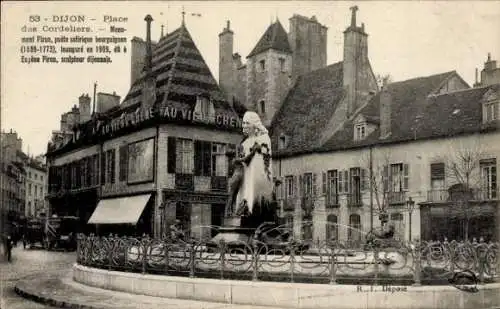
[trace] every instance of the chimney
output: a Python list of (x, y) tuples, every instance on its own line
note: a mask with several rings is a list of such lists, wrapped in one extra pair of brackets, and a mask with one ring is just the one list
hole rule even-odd
[(156, 98), (156, 78), (153, 76), (152, 71), (153, 64), (152, 63), (152, 53), (151, 30), (151, 23), (154, 19), (148, 14), (145, 19), (147, 25), (146, 38), (146, 54), (145, 65), (144, 70), (146, 75), (142, 86), (142, 107), (151, 107), (154, 105)]
[(380, 95), (380, 138), (385, 139), (391, 135), (391, 113), (392, 97), (387, 88), (387, 83), (384, 82)]
[(88, 94), (82, 94), (79, 98), (79, 104), (78, 108), (80, 115), (79, 123), (84, 123), (90, 120), (91, 112), (91, 99)]
[(140, 38), (134, 37), (131, 41), (131, 86), (140, 78), (142, 73), (145, 66), (146, 52), (146, 42)]
[(152, 70), (152, 52), (151, 31), (151, 24), (153, 20), (152, 16), (148, 14), (145, 18), (146, 24), (146, 52), (145, 71), (149, 74), (150, 74)]
[(366, 78), (362, 78), (364, 70), (365, 72), (369, 66), (368, 55), (367, 35), (364, 30), (364, 23), (360, 28), (356, 24), (356, 14), (358, 10), (357, 5), (350, 8), (352, 12), (350, 25), (344, 32), (343, 68), (343, 84), (346, 89), (347, 93), (346, 97), (347, 101), (347, 118), (351, 117), (352, 115), (362, 103), (360, 99), (363, 94), (368, 94), (371, 89), (370, 83), (366, 81)]
[(234, 94), (234, 78), (233, 57), (233, 53), (234, 33), (230, 29), (230, 22), (228, 19), (226, 27), (219, 35), (219, 84), (223, 91), (226, 95), (226, 99), (230, 102)]
[(491, 71), (496, 69), (496, 61), (492, 60), (491, 59), (491, 53), (488, 53), (487, 61), (485, 62), (484, 66), (484, 70), (487, 71)]
[(112, 94), (99, 92), (98, 94), (97, 92), (96, 112), (99, 113), (104, 113), (115, 107), (119, 106), (120, 100), (120, 96), (119, 96), (114, 93)]

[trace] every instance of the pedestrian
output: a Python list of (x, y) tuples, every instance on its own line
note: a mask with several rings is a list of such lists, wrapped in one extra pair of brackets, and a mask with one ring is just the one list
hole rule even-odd
[(12, 250), (13, 242), (12, 237), (9, 232), (4, 232), (6, 233), (2, 234), (2, 240), (5, 250), (5, 254), (7, 258), (7, 261), (10, 262), (12, 257)]

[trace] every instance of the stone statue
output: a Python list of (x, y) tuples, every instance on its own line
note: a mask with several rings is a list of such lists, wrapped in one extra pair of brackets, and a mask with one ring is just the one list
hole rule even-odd
[[(260, 117), (254, 112), (245, 112), (243, 119), (243, 133), (245, 137), (238, 147), (233, 162), (234, 172), (229, 182), (229, 196), (226, 206), (223, 226), (218, 229), (218, 233), (210, 242), (215, 246), (223, 240), (226, 244), (231, 243), (236, 246), (247, 243), (253, 238), (256, 231), (264, 232), (273, 228), (277, 221), (276, 212), (277, 204), (274, 198), (274, 184), (272, 175), (271, 156), (271, 141), (267, 130), (261, 122)], [(228, 157), (234, 155), (229, 152)], [(263, 224), (267, 228), (262, 228)]]
[(272, 202), (273, 194), (273, 182), (271, 160), (271, 142), (267, 130), (263, 125), (258, 115), (254, 112), (246, 112), (243, 118), (243, 132), (245, 138), (238, 147), (237, 156), (233, 161), (234, 167), (234, 173), (230, 181), (230, 189), (228, 202), (226, 206), (226, 213), (230, 212), (234, 215), (239, 216), (247, 216), (252, 215), (255, 209), (261, 210)]

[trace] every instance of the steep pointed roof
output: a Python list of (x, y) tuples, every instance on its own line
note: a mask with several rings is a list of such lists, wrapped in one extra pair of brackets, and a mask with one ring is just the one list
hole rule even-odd
[[(152, 64), (153, 66), (152, 73), (156, 80), (156, 100), (155, 105), (161, 107), (171, 106), (174, 107), (186, 107), (193, 108), (196, 103), (196, 97), (199, 95), (209, 95), (212, 99), (216, 110), (222, 109), (231, 112), (235, 112), (225, 98), (215, 79), (185, 25), (184, 24), (176, 30), (161, 38), (154, 48)], [(140, 104), (142, 99), (143, 81), (145, 77), (144, 75), (133, 84), (121, 105), (122, 109), (134, 108)]]
[(292, 52), (290, 46), (287, 33), (281, 24), (279, 20), (269, 26), (264, 34), (260, 39), (247, 58), (252, 56), (263, 52), (267, 50), (272, 49), (284, 52), (290, 53)]

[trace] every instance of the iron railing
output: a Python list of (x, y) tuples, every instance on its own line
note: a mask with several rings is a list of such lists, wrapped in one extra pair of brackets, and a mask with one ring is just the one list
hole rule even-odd
[(77, 263), (86, 266), (110, 270), (180, 276), (228, 279), (316, 283), (416, 285), (425, 284), (450, 284), (452, 278), (458, 274), (468, 272), (481, 283), (498, 282), (498, 265), (499, 243), (439, 242), (418, 242), (406, 243), (395, 240), (387, 241), (378, 240), (359, 248), (346, 243), (329, 241), (317, 242), (312, 246), (293, 240), (277, 244), (270, 245), (255, 239), (248, 242), (230, 243), (223, 242), (216, 244), (206, 240), (191, 239), (184, 241), (167, 238), (163, 239), (155, 239), (147, 237), (89, 236), (79, 235), (77, 251)]

